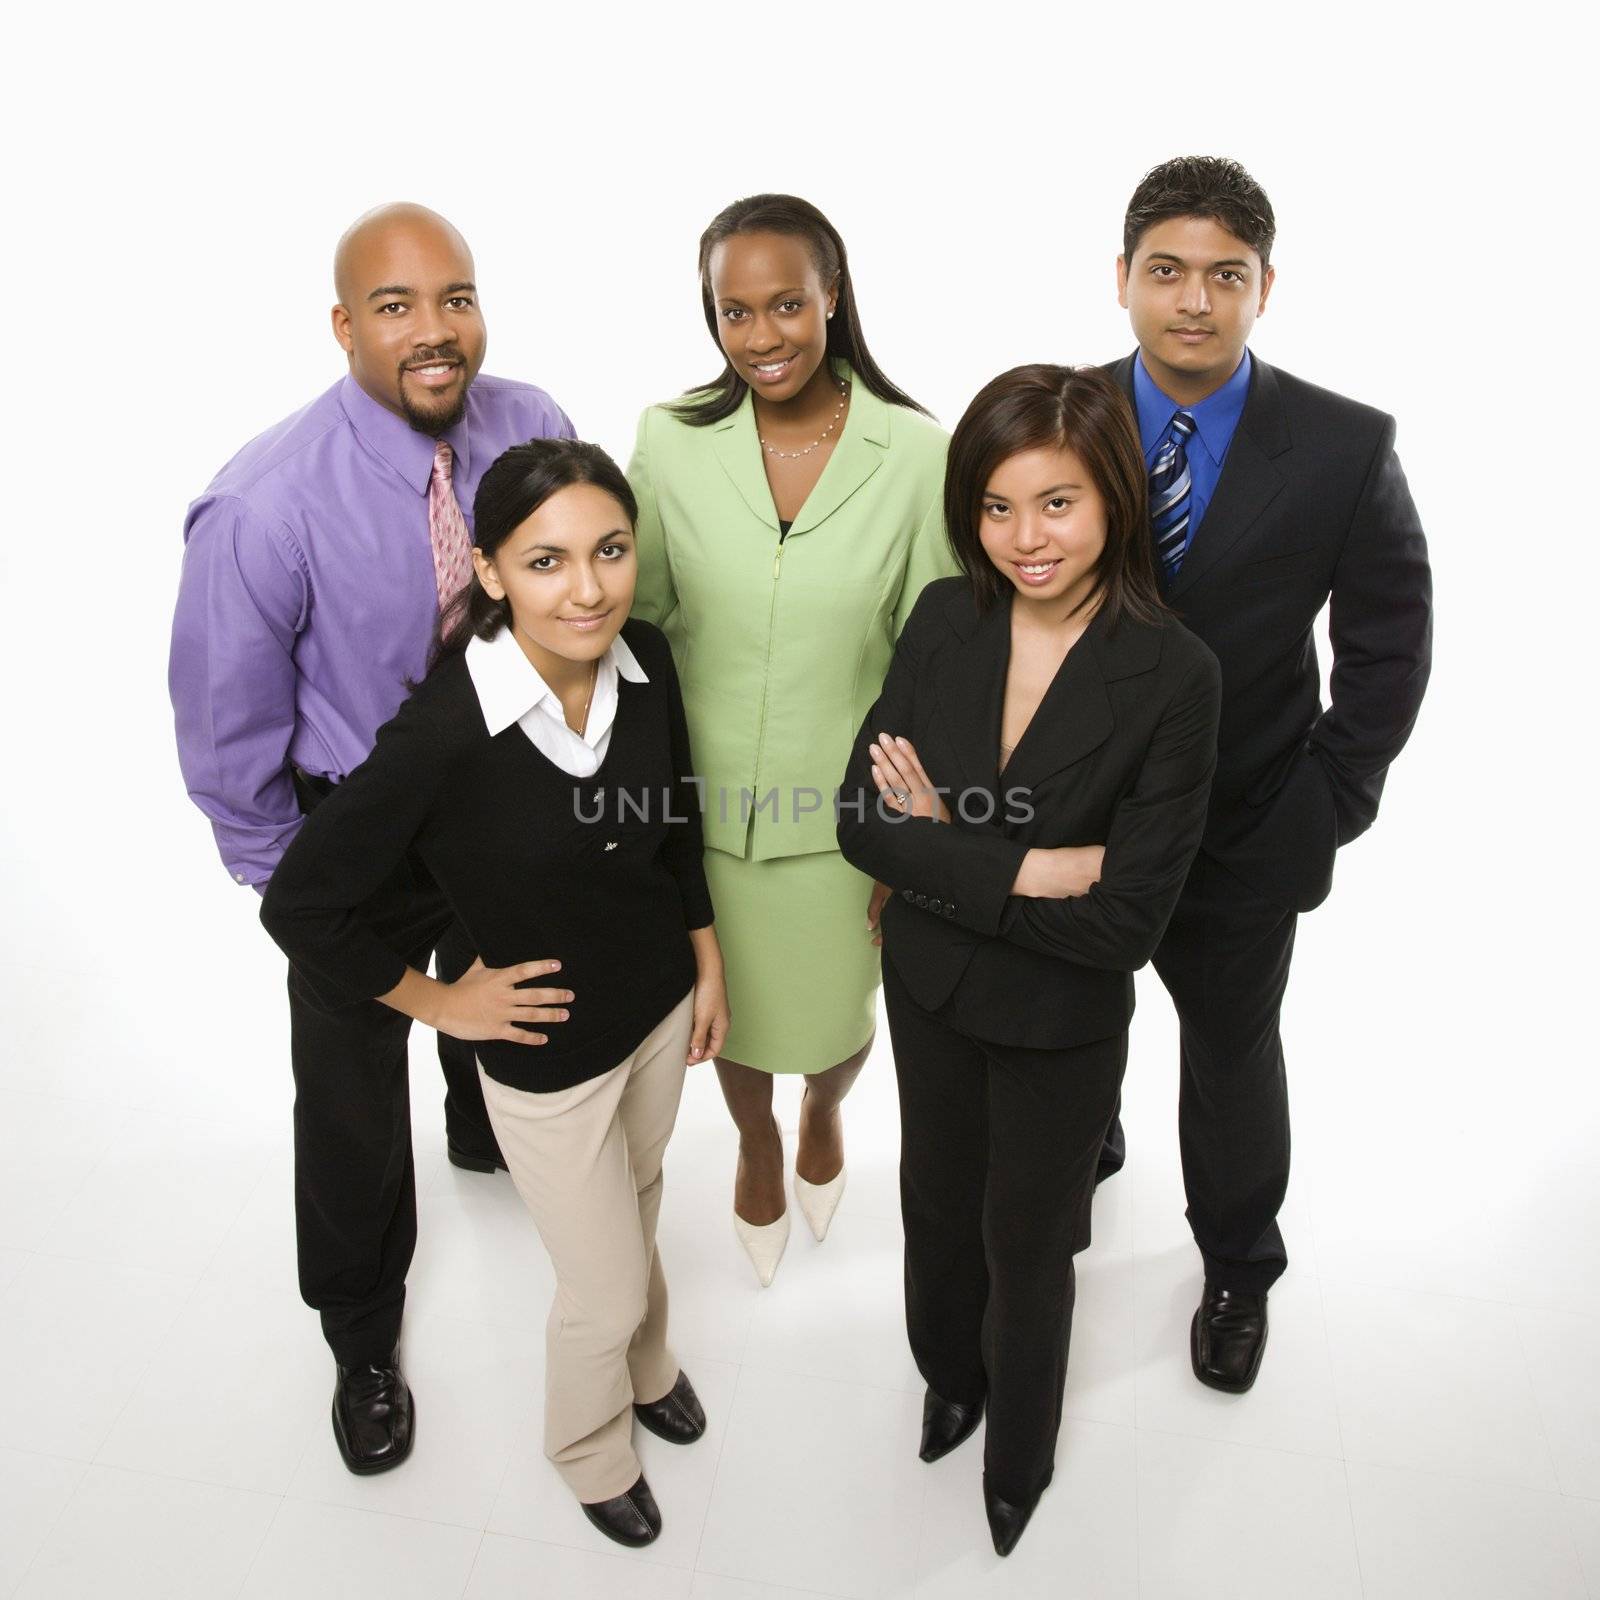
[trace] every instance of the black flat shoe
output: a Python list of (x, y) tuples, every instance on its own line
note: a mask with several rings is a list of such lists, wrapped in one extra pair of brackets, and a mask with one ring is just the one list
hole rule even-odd
[(660, 1438), (674, 1444), (689, 1444), (702, 1437), (706, 1429), (706, 1418), (696, 1393), (686, 1375), (680, 1370), (672, 1389), (660, 1399), (646, 1404), (634, 1403), (633, 1410), (641, 1425)]
[(333, 1431), (344, 1463), (353, 1474), (370, 1475), (394, 1469), (410, 1455), (414, 1438), (414, 1401), (399, 1368), (399, 1350), (394, 1351), (388, 1364), (338, 1365), (332, 1408)]
[(653, 1542), (662, 1529), (661, 1515), (647, 1482), (641, 1475), (634, 1485), (622, 1495), (596, 1503), (579, 1502), (584, 1515), (601, 1532), (614, 1541), (631, 1548), (640, 1548)]
[(1249, 1390), (1257, 1378), (1268, 1333), (1267, 1294), (1231, 1291), (1207, 1285), (1191, 1325), (1191, 1363), (1198, 1381), (1220, 1391), (1238, 1394)]
[(450, 1163), (460, 1169), (476, 1173), (491, 1174), (496, 1171), (508, 1171), (507, 1165), (498, 1150), (482, 1154), (465, 1150), (452, 1143), (447, 1143), (447, 1156)]
[(1008, 1556), (1015, 1547), (1033, 1514), (1039, 1501), (1037, 1496), (1024, 1505), (1015, 1505), (1001, 1498), (991, 1490), (985, 1477), (983, 1489), (987, 1516), (996, 1553), (1002, 1557)]
[(919, 1457), (926, 1463), (935, 1462), (952, 1451), (973, 1434), (982, 1418), (984, 1401), (968, 1404), (946, 1400), (931, 1389), (925, 1391)]

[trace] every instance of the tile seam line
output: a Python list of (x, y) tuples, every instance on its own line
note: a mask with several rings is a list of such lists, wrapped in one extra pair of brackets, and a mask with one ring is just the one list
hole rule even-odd
[[(1567, 1498), (1561, 1488), (1562, 1475), (1549, 1434), (1549, 1429), (1545, 1419), (1545, 1410), (1534, 1383), (1533, 1367), (1521, 1318), (1513, 1313), (1512, 1320), (1514, 1334), (1542, 1440), (1545, 1446), (1553, 1479), (1562, 1498)], [(1571, 1515), (1563, 1514), (1561, 1519), (1566, 1533), (1568, 1548), (1586, 1589), (1592, 1596), (1593, 1588), (1583, 1557)]]
[[(124, 1399), (100, 1435), (95, 1446), (92, 1465), (110, 1467), (112, 1463), (100, 1461), (101, 1455), (136, 1397), (142, 1390), (155, 1364), (156, 1358), (179, 1320), (198, 1294), (200, 1279), (198, 1275), (189, 1286), (188, 1291), (174, 1309), (171, 1317), (162, 1327), (159, 1337), (154, 1341), (150, 1355), (141, 1366)], [(121, 1263), (84, 1263), (94, 1265), (121, 1267)], [(152, 1269), (132, 1269), (146, 1272)]]
[(21, 1595), (40, 1554), (46, 1547), (64, 1518), (67, 1510), (80, 1492), (84, 1479), (92, 1468), (92, 1463), (80, 1461), (76, 1458), (51, 1458), (71, 1460), (82, 1468), (72, 1492), (65, 1499), (16, 1582), (9, 1592), (11, 1596)]
[(1574, 1310), (1570, 1304), (1564, 1305), (1549, 1301), (1537, 1302), (1526, 1299), (1501, 1296), (1471, 1295), (1448, 1290), (1424, 1288), (1334, 1273), (1319, 1272), (1313, 1275), (1319, 1284), (1338, 1289), (1361, 1289), (1438, 1299), (1453, 1300), (1472, 1305), (1491, 1305), (1512, 1309), (1572, 1316), (1591, 1321), (1600, 1321), (1600, 1314), (1594, 1311)]
[(745, 1370), (742, 1358), (735, 1366), (735, 1384), (728, 1403), (728, 1412), (724, 1424), (717, 1457), (690, 1569), (692, 1589), (694, 1574), (703, 1570), (700, 1565), (707, 1530), (725, 1457), (727, 1437), (735, 1416), (739, 1395), (744, 1379)]
[[(1316, 1281), (1320, 1315), (1327, 1355), (1330, 1390), (1333, 1401), (1335, 1425), (1339, 1446), (1342, 1475), (1345, 1487), (1346, 1507), (1356, 1561), (1358, 1582), (1364, 1600), (1368, 1593), (1359, 1532), (1354, 1513), (1354, 1503), (1350, 1480), (1349, 1463), (1344, 1436), (1342, 1407), (1339, 1398), (1337, 1369), (1332, 1357), (1332, 1336), (1329, 1328), (1326, 1297), (1323, 1284), (1319, 1276)], [(1317, 1255), (1317, 1230), (1314, 1216), (1308, 1209), (1307, 1225), (1310, 1232), (1314, 1259)], [(1314, 1189), (1316, 1175), (1312, 1172), (1310, 1180)]]
[(468, 1565), (465, 1577), (456, 1600), (464, 1600), (470, 1589), (474, 1578), (487, 1536), (486, 1530), (479, 1530), (478, 1542), (474, 1548), (472, 1558)]
[(238, 1586), (234, 1592), (234, 1600), (240, 1600), (248, 1588), (250, 1580), (260, 1564), (263, 1552), (283, 1512), (287, 1499), (286, 1495), (279, 1495), (278, 1504), (264, 1531), (253, 1555)]

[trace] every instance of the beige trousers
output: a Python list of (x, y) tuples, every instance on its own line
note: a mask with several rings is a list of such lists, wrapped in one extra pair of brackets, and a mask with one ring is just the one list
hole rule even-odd
[(633, 1053), (613, 1069), (575, 1087), (550, 1093), (526, 1092), (500, 1084), (479, 1071), (489, 1118), (514, 1183), (530, 1211), (555, 1268), (557, 1289), (547, 1325), (545, 1451), (580, 1501), (593, 1503), (623, 1494), (642, 1471), (631, 1442), (632, 1403), (661, 1399), (677, 1380), (679, 1364), (667, 1344), (668, 1294), (654, 1244), (662, 1184), (662, 1157), (678, 1111), (692, 1026), (692, 991), (662, 1020)]

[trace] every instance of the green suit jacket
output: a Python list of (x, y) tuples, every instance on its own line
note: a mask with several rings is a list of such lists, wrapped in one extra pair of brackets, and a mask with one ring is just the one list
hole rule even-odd
[(944, 529), (942, 498), (947, 435), (919, 412), (886, 403), (856, 382), (842, 435), (784, 542), (763, 466), (750, 395), (731, 417), (706, 427), (690, 426), (659, 405), (643, 412), (628, 475), (639, 501), (637, 593), (632, 613), (663, 627), (673, 647), (702, 794), (705, 844), (753, 860), (836, 850), (835, 794), (862, 719), (878, 697), (898, 635), (926, 583), (958, 571)]

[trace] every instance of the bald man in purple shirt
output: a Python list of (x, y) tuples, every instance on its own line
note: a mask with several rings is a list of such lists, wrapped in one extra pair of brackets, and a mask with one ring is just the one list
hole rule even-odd
[[(441, 606), (464, 577), (473, 495), (485, 470), (504, 449), (533, 437), (575, 436), (569, 418), (542, 389), (479, 374), (487, 343), (469, 249), (449, 222), (420, 206), (389, 205), (360, 218), (338, 243), (332, 331), (348, 357), (349, 374), (293, 415), (249, 442), (189, 509), (168, 676), (187, 791), (210, 821), (225, 866), (237, 883), (262, 890), (306, 812), (368, 756), (376, 734), (425, 670)], [(325, 994), (290, 969), (299, 1284), (337, 1359), (333, 1430), (347, 1467), (360, 1474), (388, 1470), (407, 1457), (413, 1438), (411, 1395), (399, 1370), (398, 1340), (416, 1219), (406, 1066), (409, 1018), (380, 1004)], [(395, 949), (421, 970), (433, 955), (447, 982), (468, 968), (474, 955), (425, 869), (413, 863), (367, 907)], [(486, 1117), (472, 1046), (440, 1036), (449, 1159), (472, 1171), (504, 1167)]]

